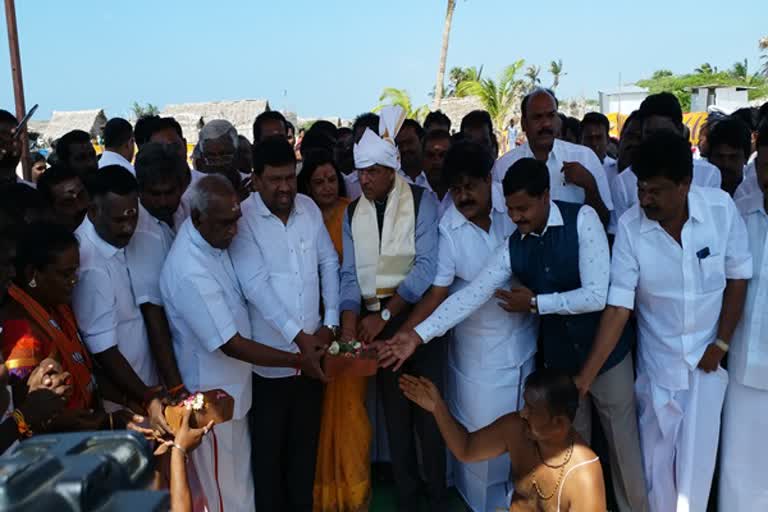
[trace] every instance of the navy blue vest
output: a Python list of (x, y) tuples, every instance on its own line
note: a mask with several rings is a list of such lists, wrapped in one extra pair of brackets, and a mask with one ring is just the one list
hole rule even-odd
[[(509, 247), (512, 273), (536, 295), (570, 291), (581, 287), (579, 271), (579, 245), (577, 227), (577, 215), (583, 205), (554, 201), (562, 214), (563, 226), (549, 226), (541, 238), (530, 234), (523, 239), (517, 230), (510, 236)], [(540, 320), (540, 349), (544, 366), (577, 374), (590, 353), (602, 312), (594, 312), (578, 315), (541, 315)], [(630, 349), (632, 331), (626, 328), (619, 342), (601, 369), (601, 373), (621, 362)]]

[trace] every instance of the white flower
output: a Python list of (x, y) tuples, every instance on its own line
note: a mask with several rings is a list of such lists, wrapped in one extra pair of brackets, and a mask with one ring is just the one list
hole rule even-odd
[(197, 411), (202, 410), (204, 406), (204, 396), (202, 393), (198, 393), (193, 396), (186, 399), (184, 403), (186, 408)]
[(334, 341), (329, 347), (328, 349), (328, 353), (332, 355), (338, 355), (340, 351), (340, 347), (339, 343)]
[(355, 350), (359, 350), (362, 346), (361, 342), (357, 341), (355, 343), (354, 341), (353, 348)]

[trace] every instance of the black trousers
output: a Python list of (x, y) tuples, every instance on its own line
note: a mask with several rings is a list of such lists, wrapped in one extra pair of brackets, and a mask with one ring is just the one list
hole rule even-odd
[(313, 512), (313, 490), (322, 407), (323, 385), (320, 381), (303, 376), (269, 379), (253, 374), (253, 405), (249, 414), (252, 450), (252, 461), (256, 510), (274, 512)]
[[(419, 510), (419, 499), (425, 489), (430, 510), (443, 512), (446, 508), (447, 491), (446, 486), (446, 447), (433, 416), (406, 398), (399, 387), (398, 379), (403, 373), (429, 378), (442, 390), (445, 356), (445, 344), (439, 339), (420, 347), (397, 373), (389, 369), (380, 369), (377, 374), (377, 383), (383, 405), (396, 491), (398, 511)], [(407, 317), (407, 313), (391, 320), (378, 339), (388, 339), (397, 331)], [(416, 435), (421, 449), (421, 460), (426, 482), (422, 481), (419, 470)]]

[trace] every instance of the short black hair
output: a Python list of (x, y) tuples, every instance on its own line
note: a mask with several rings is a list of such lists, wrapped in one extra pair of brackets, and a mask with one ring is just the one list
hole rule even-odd
[(435, 124), (442, 125), (447, 125), (447, 130), (449, 131), (451, 127), (452, 123), (450, 118), (440, 110), (429, 112), (424, 121), (424, 128), (428, 133), (431, 127)]
[(300, 151), (302, 157), (309, 152), (316, 149), (332, 150), (336, 141), (328, 135), (324, 130), (313, 130), (311, 129), (306, 132), (301, 142)]
[(37, 151), (30, 153), (29, 160), (32, 165), (33, 165), (38, 162), (46, 162), (46, 158), (41, 152)]
[(313, 132), (317, 133), (317, 132), (321, 133), (335, 141), (338, 137), (338, 133), (339, 129), (335, 125), (329, 121), (325, 120), (316, 120), (305, 133), (305, 135)]
[(585, 114), (581, 122), (581, 127), (589, 125), (595, 125), (603, 127), (605, 131), (606, 135), (609, 135), (610, 129), (610, 121), (604, 114), (596, 112), (590, 112)]
[(337, 131), (337, 139), (339, 139), (346, 136), (351, 136), (354, 134), (353, 130), (349, 127), (339, 127)]
[(0, 123), (4, 123), (13, 124), (14, 126), (18, 124), (18, 120), (15, 115), (10, 112), (6, 110), (0, 109)]
[(652, 116), (659, 116), (669, 118), (678, 125), (682, 127), (683, 121), (683, 112), (679, 101), (674, 94), (667, 92), (660, 92), (662, 93), (652, 94), (645, 98), (639, 107), (640, 117), (644, 120)]
[(156, 115), (148, 115), (137, 118), (134, 129), (134, 136), (137, 146), (140, 148), (149, 141), (155, 125), (161, 118)]
[(405, 119), (401, 127), (400, 132), (405, 128), (409, 128), (415, 131), (417, 136), (420, 141), (423, 139), (425, 132), (421, 125), (417, 121), (413, 119)]
[(37, 189), (42, 195), (43, 199), (52, 205), (54, 201), (53, 193), (52, 191), (53, 187), (71, 179), (83, 180), (80, 175), (63, 162), (58, 162), (47, 169), (40, 177), (37, 182)]
[(359, 115), (355, 118), (352, 129), (353, 129), (353, 134), (356, 133), (359, 128), (363, 127), (371, 129), (374, 133), (378, 134), (380, 118), (378, 115), (372, 112), (368, 112)]
[(768, 117), (762, 121), (758, 127), (757, 134), (757, 147), (768, 146)]
[(22, 276), (25, 268), (31, 266), (37, 269), (41, 269), (53, 262), (55, 256), (67, 249), (78, 246), (78, 240), (72, 232), (62, 225), (49, 222), (41, 222), (32, 224), (19, 235), (17, 240), (16, 269), (18, 276)]
[(78, 129), (65, 133), (56, 143), (56, 147), (55, 149), (59, 159), (64, 162), (68, 162), (71, 156), (70, 147), (73, 144), (91, 144), (91, 137), (89, 133), (82, 130), (76, 130)]
[(450, 133), (446, 130), (442, 129), (435, 129), (431, 131), (427, 131), (422, 140), (422, 146), (425, 147), (430, 142), (434, 140), (440, 140), (447, 139), (452, 141), (452, 137)]
[(180, 183), (183, 182), (187, 169), (187, 164), (178, 154), (176, 149), (165, 144), (149, 142), (140, 149), (136, 157), (135, 167), (137, 183), (139, 190), (143, 190), (145, 186), (166, 180), (174, 180)]
[(550, 180), (548, 168), (544, 162), (531, 158), (522, 158), (510, 166), (505, 175), (502, 182), (503, 192), (505, 196), (524, 191), (531, 197), (541, 197), (550, 187)]
[(133, 128), (129, 121), (122, 118), (111, 118), (106, 124), (103, 131), (104, 145), (108, 148), (121, 146), (129, 142), (133, 136)]
[(640, 119), (640, 114), (639, 110), (633, 110), (627, 118), (622, 125), (621, 130), (619, 137), (623, 135), (627, 127), (633, 122)]
[(280, 166), (290, 164), (296, 165), (296, 158), (295, 153), (289, 142), (282, 137), (276, 137), (272, 136), (265, 139), (260, 143), (253, 146), (253, 171), (256, 176), (262, 176), (266, 166)]
[(747, 126), (750, 132), (755, 131), (759, 121), (759, 112), (757, 108), (751, 107), (745, 107), (735, 110), (729, 117), (733, 118), (738, 119)]
[(711, 154), (716, 146), (724, 144), (741, 150), (747, 160), (751, 153), (751, 129), (739, 119), (733, 117), (729, 117), (715, 124), (710, 133), (708, 140)]
[(579, 140), (581, 137), (581, 123), (578, 119), (560, 114), (562, 121), (562, 135), (564, 135), (569, 131), (574, 133), (576, 139)]
[(343, 176), (335, 164), (332, 152), (326, 149), (319, 148), (315, 148), (306, 153), (298, 179), (298, 192), (310, 196), (310, 184), (312, 176), (317, 169), (324, 165), (332, 165), (337, 176), (339, 197), (346, 197), (346, 184)]
[(253, 123), (253, 143), (258, 145), (261, 138), (262, 127), (262, 123), (269, 120), (282, 122), (287, 129), (287, 121), (280, 111), (266, 110), (256, 117)]
[(543, 393), (547, 408), (552, 417), (560, 416), (564, 416), (568, 418), (570, 422), (574, 421), (579, 404), (579, 392), (571, 376), (567, 373), (563, 371), (549, 368), (543, 368), (536, 370), (527, 377), (525, 383), (525, 389), (534, 389)]
[(463, 141), (451, 146), (446, 154), (441, 178), (444, 184), (450, 187), (458, 183), (463, 177), (484, 179), (489, 177), (494, 164), (494, 160), (485, 147), (477, 143), (469, 141)]
[(108, 165), (91, 174), (86, 177), (85, 184), (87, 190), (92, 200), (105, 196), (110, 193), (122, 196), (125, 196), (138, 191), (138, 185), (135, 177), (125, 168), (119, 165)]
[(25, 224), (25, 216), (28, 211), (40, 210), (44, 211), (48, 209), (49, 205), (43, 196), (41, 192), (24, 183), (11, 183), (0, 187), (0, 203), (2, 210), (8, 214), (14, 221), (16, 225), (21, 226)]
[(555, 110), (559, 110), (559, 102), (553, 90), (546, 88), (537, 88), (525, 95), (521, 101), (521, 117), (526, 119), (528, 110), (528, 104), (531, 98), (540, 94), (545, 93), (549, 95), (554, 100), (555, 104)]
[(470, 112), (463, 117), (460, 126), (460, 131), (464, 132), (466, 128), (485, 125), (489, 128), (489, 133), (493, 134), (493, 122), (489, 113), (485, 110), (478, 109)]
[(690, 144), (686, 139), (674, 133), (666, 132), (659, 132), (649, 137), (638, 146), (633, 155), (632, 168), (639, 180), (643, 181), (657, 177), (665, 177), (678, 184), (687, 179), (690, 181), (692, 177), (693, 159)]

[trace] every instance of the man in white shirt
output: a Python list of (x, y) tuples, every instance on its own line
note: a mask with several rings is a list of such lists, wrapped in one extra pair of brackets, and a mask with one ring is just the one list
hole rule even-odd
[(422, 147), (422, 140), (424, 136), (424, 131), (417, 121), (410, 119), (406, 119), (398, 133), (395, 141), (401, 156), (401, 167), (398, 172), (408, 183), (423, 187), (432, 192), (432, 189), (423, 168)]
[[(494, 297), (502, 300), (501, 307), (509, 313), (522, 314), (529, 313), (538, 314), (540, 323), (540, 357), (545, 367), (562, 370), (574, 376), (579, 372), (589, 353), (608, 291), (609, 254), (606, 234), (596, 212), (589, 206), (551, 200), (548, 188), (550, 181), (546, 164), (531, 158), (524, 158), (513, 164), (503, 183), (508, 214), (518, 227), (507, 242), (472, 282), (446, 300), (429, 318), (390, 342), (395, 353), (410, 348), (455, 325)], [(600, 376), (589, 397), (595, 403), (607, 436), (613, 459), (621, 462), (612, 466), (612, 477), (621, 511), (646, 510), (647, 506), (633, 393), (633, 370), (630, 352), (631, 332), (626, 332), (600, 369)], [(584, 396), (576, 421), (576, 428), (587, 441), (591, 436), (591, 404)], [(510, 279), (514, 279), (511, 290), (506, 289)]]
[(688, 141), (673, 133), (661, 132), (646, 139), (637, 150), (633, 164), (639, 179), (638, 188), (639, 203), (622, 216), (614, 246), (608, 302), (590, 356), (575, 381), (583, 394), (588, 391), (596, 374), (634, 310), (638, 325), (638, 375), (635, 387), (639, 413), (639, 426), (651, 511), (656, 512), (706, 510), (717, 452), (721, 411), (728, 379), (727, 373), (720, 365), (742, 313), (748, 279), (752, 276), (752, 263), (744, 223), (729, 196), (719, 189), (691, 186), (693, 161)]
[(728, 362), (730, 379), (724, 405), (719, 497), (719, 509), (737, 511), (768, 510), (768, 488), (765, 484), (765, 473), (761, 463), (768, 455), (768, 445), (764, 442), (763, 433), (768, 431), (768, 347), (765, 342), (768, 331), (768, 250), (768, 135), (768, 123), (763, 125), (757, 135), (758, 156), (755, 161), (759, 187), (748, 195), (736, 200), (736, 204), (745, 222), (753, 261), (753, 276), (748, 285), (744, 313), (734, 333)]
[(588, 112), (583, 118), (581, 122), (581, 137), (580, 144), (593, 150), (593, 151), (603, 165), (609, 184), (616, 174), (616, 160), (607, 155), (607, 151), (610, 127), (610, 122), (607, 117), (600, 113), (596, 112)]
[(237, 224), (241, 214), (238, 198), (230, 182), (220, 175), (212, 175), (203, 178), (193, 186), (191, 199), (192, 215), (181, 227), (162, 270), (160, 285), (184, 382), (195, 392), (221, 388), (234, 398), (233, 420), (215, 426), (213, 435), (205, 436), (200, 446), (191, 454), (211, 512), (254, 511), (254, 491), (251, 470), (251, 442), (246, 415), (251, 407), (251, 385), (252, 365), (302, 369), (312, 374), (322, 353), (318, 352), (309, 357), (275, 349), (252, 340), (247, 306), (227, 250), (237, 232)]
[[(88, 186), (91, 199), (87, 217), (75, 232), (80, 245), (80, 264), (78, 282), (74, 290), (72, 305), (83, 340), (107, 376), (130, 399), (146, 408), (155, 427), (170, 433), (164, 418), (159, 398), (162, 388), (159, 384), (155, 358), (161, 354), (152, 352), (147, 330), (131, 278), (126, 249), (135, 231), (138, 213), (137, 185), (134, 176), (121, 166), (108, 166), (89, 177)], [(176, 364), (172, 360), (163, 363), (163, 369)]]
[[(309, 197), (297, 194), (296, 160), (294, 150), (284, 138), (270, 138), (261, 142), (254, 151), (254, 171), (259, 191), (242, 203), (242, 217), (230, 251), (238, 281), (247, 301), (253, 337), (263, 344), (288, 352), (310, 354), (334, 341), (339, 322), (339, 260), (319, 209)], [(312, 510), (314, 477), (321, 416), (323, 387), (319, 381), (298, 375), (290, 369), (267, 368), (255, 366), (253, 380), (253, 396), (258, 406), (252, 409), (250, 417), (253, 440), (253, 463), (257, 510)]]
[(98, 168), (100, 169), (110, 165), (118, 165), (123, 167), (135, 175), (135, 171), (132, 162), (135, 152), (135, 142), (133, 128), (127, 120), (120, 118), (112, 118), (106, 124), (103, 131), (105, 149), (100, 158), (98, 164)]
[(712, 129), (709, 136), (709, 162), (716, 166), (720, 172), (722, 179), (721, 188), (732, 197), (744, 179), (746, 167), (752, 150), (751, 131), (740, 119), (728, 117), (717, 123)]
[(521, 106), (521, 123), (527, 137), (527, 142), (505, 154), (496, 163), (493, 170), (494, 179), (498, 182), (502, 182), (511, 165), (523, 158), (533, 158), (545, 162), (549, 170), (550, 180), (550, 193), (553, 200), (589, 205), (595, 210), (604, 224), (608, 223), (613, 204), (608, 181), (601, 163), (593, 151), (586, 147), (566, 142), (555, 138), (556, 127), (558, 123), (557, 100), (550, 91), (543, 89), (536, 89), (523, 98)]
[[(534, 354), (536, 349), (537, 325), (529, 312), (508, 314), (492, 298), (456, 326), (449, 347), (446, 398), (452, 413), (469, 431), (478, 430), (503, 415), (518, 410), (522, 403), (522, 385), (534, 367)], [(446, 155), (443, 178), (451, 190), (452, 203), (440, 222), (437, 271), (432, 287), (417, 305), (400, 331), (408, 331), (429, 317), (450, 294), (464, 288), (491, 265), (498, 250), (507, 251), (507, 238), (516, 228), (508, 216), (501, 185), (492, 181), (491, 170), (494, 161), (483, 146), (467, 141), (453, 146)], [(455, 461), (453, 476), (457, 488), (470, 508), (477, 512), (491, 511), (508, 506), (509, 458), (504, 456), (468, 465)], [(443, 336), (445, 331), (431, 332), (429, 338)], [(449, 342), (449, 338), (431, 340), (435, 343)], [(508, 280), (506, 286), (513, 284)]]
[(66, 133), (55, 142), (55, 152), (58, 158), (58, 162), (62, 163), (79, 174), (81, 177), (85, 177), (98, 170), (98, 162), (97, 155), (91, 140), (91, 135), (87, 132), (76, 129)]
[[(681, 107), (676, 97), (670, 93), (665, 92), (648, 96), (642, 103), (638, 113), (642, 126), (642, 138), (645, 139), (654, 134), (663, 131), (670, 132), (682, 137), (684, 132), (683, 116)], [(617, 220), (638, 201), (637, 190), (637, 177), (630, 166), (616, 178), (614, 189), (614, 203)], [(717, 168), (705, 160), (694, 160), (693, 165), (692, 185), (704, 187), (721, 188), (721, 176)]]
[(617, 191), (618, 183), (618, 176), (630, 167), (632, 156), (635, 150), (642, 140), (642, 123), (639, 117), (639, 111), (633, 111), (624, 122), (620, 135), (617, 159), (612, 161), (607, 158), (604, 164), (604, 169), (609, 183), (614, 206), (607, 229), (608, 234), (612, 237), (615, 236), (618, 221), (616, 205), (619, 192)]
[(88, 211), (88, 195), (80, 175), (65, 165), (58, 163), (49, 168), (40, 178), (37, 183), (37, 189), (50, 205), (54, 215), (54, 221), (64, 226), (74, 233), (83, 221)]
[(185, 170), (185, 162), (181, 160), (175, 148), (157, 143), (144, 144), (136, 157), (136, 173), (140, 203), (136, 229), (126, 249), (126, 255), (134, 291), (148, 330), (150, 341), (167, 388), (172, 395), (186, 392), (175, 362), (169, 328), (159, 287), (161, 270), (176, 234), (169, 224), (173, 222), (173, 214), (178, 207), (181, 195), (182, 174)]

